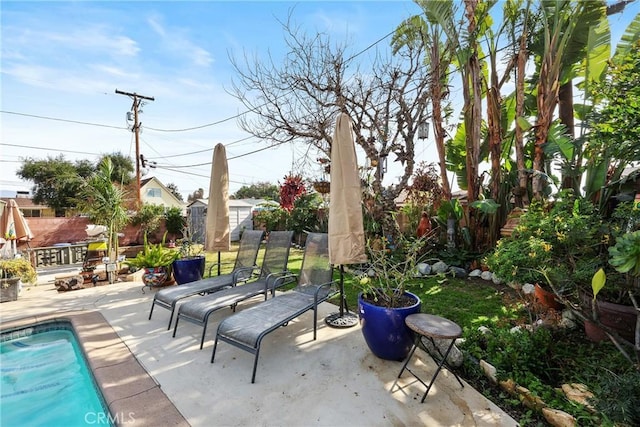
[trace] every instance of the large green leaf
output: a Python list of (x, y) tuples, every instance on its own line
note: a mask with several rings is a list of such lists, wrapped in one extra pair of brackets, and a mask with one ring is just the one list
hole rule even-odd
[(574, 112), (577, 118), (582, 121), (585, 121), (589, 114), (593, 111), (593, 107), (592, 105), (580, 104), (574, 104)]
[(620, 41), (616, 47), (616, 50), (614, 56), (614, 60), (625, 55), (629, 50), (634, 48), (634, 44), (640, 37), (640, 14), (639, 12), (628, 26), (622, 36)]
[[(554, 23), (553, 33), (558, 36), (558, 44), (556, 45), (557, 53), (562, 63), (561, 68), (562, 72), (561, 81), (565, 82), (576, 76), (577, 65), (583, 62), (585, 57), (589, 54), (588, 49), (595, 46), (590, 46), (590, 31), (592, 27), (598, 26), (602, 21), (606, 21), (606, 3), (602, 1), (596, 1), (562, 2), (548, 2), (557, 4), (556, 8), (547, 9), (553, 14)], [(601, 44), (606, 42), (602, 39), (591, 40), (591, 43)]]
[(560, 154), (564, 160), (571, 160), (573, 157), (575, 147), (571, 139), (566, 134), (567, 127), (555, 121), (549, 129), (547, 144), (545, 144), (543, 148), (546, 155), (552, 156), (556, 154)]
[(456, 134), (453, 139), (448, 141), (446, 148), (447, 169), (456, 173), (456, 177), (459, 188), (463, 190), (468, 189), (466, 175), (466, 131), (464, 121), (461, 121), (457, 128)]
[(594, 275), (592, 278), (592, 284), (593, 298), (595, 299), (600, 290), (603, 288), (606, 282), (606, 275), (603, 269), (601, 267)]
[(604, 157), (590, 161), (587, 165), (587, 169), (585, 187), (585, 193), (588, 198), (591, 197), (603, 188), (606, 183), (608, 167), (610, 163), (608, 158)]
[[(584, 63), (585, 78), (587, 81), (594, 80), (599, 81), (604, 75), (611, 53), (611, 41), (609, 23), (608, 19), (601, 19), (598, 23), (589, 27), (586, 50), (586, 55), (584, 59)], [(586, 89), (588, 90), (588, 84)]]
[(492, 214), (496, 213), (501, 204), (496, 203), (493, 199), (483, 199), (481, 200), (477, 200), (471, 203), (470, 206), (479, 210), (486, 214)]

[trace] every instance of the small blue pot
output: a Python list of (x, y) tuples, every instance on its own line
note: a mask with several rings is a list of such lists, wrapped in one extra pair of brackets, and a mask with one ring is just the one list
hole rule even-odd
[(202, 256), (175, 260), (172, 265), (174, 278), (179, 285), (203, 279), (204, 274), (205, 264), (205, 257)]
[(400, 361), (406, 358), (413, 344), (413, 336), (411, 330), (405, 325), (405, 319), (408, 315), (421, 312), (421, 302), (418, 296), (409, 292), (404, 293), (414, 298), (416, 303), (408, 307), (396, 308), (387, 308), (374, 305), (362, 300), (362, 292), (358, 297), (360, 325), (366, 342), (373, 354), (382, 359)]

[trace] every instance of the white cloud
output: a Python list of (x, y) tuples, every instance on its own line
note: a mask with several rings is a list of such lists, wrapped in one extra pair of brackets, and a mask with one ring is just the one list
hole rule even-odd
[(124, 68), (107, 65), (101, 64), (96, 64), (89, 66), (93, 69), (98, 72), (113, 76), (120, 77), (131, 77), (131, 72)]
[(201, 67), (208, 67), (215, 61), (210, 52), (191, 41), (188, 36), (187, 31), (176, 27), (167, 28), (162, 22), (162, 17), (156, 14), (148, 17), (147, 22), (151, 28), (160, 38), (160, 45), (173, 55), (178, 56), (185, 57), (194, 65)]

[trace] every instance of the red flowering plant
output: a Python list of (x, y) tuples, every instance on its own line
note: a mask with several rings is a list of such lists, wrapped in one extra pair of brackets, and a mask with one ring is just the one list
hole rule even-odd
[(295, 201), (302, 195), (306, 194), (306, 188), (300, 175), (288, 175), (284, 177), (284, 182), (280, 188), (280, 206), (289, 213), (293, 210)]

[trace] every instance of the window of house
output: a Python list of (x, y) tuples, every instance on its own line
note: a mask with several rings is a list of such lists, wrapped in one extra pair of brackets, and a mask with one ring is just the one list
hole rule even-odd
[(160, 198), (161, 196), (161, 190), (158, 188), (152, 188), (147, 190), (147, 197), (154, 198)]
[(22, 212), (24, 217), (41, 217), (41, 210), (37, 209), (21, 209)]

